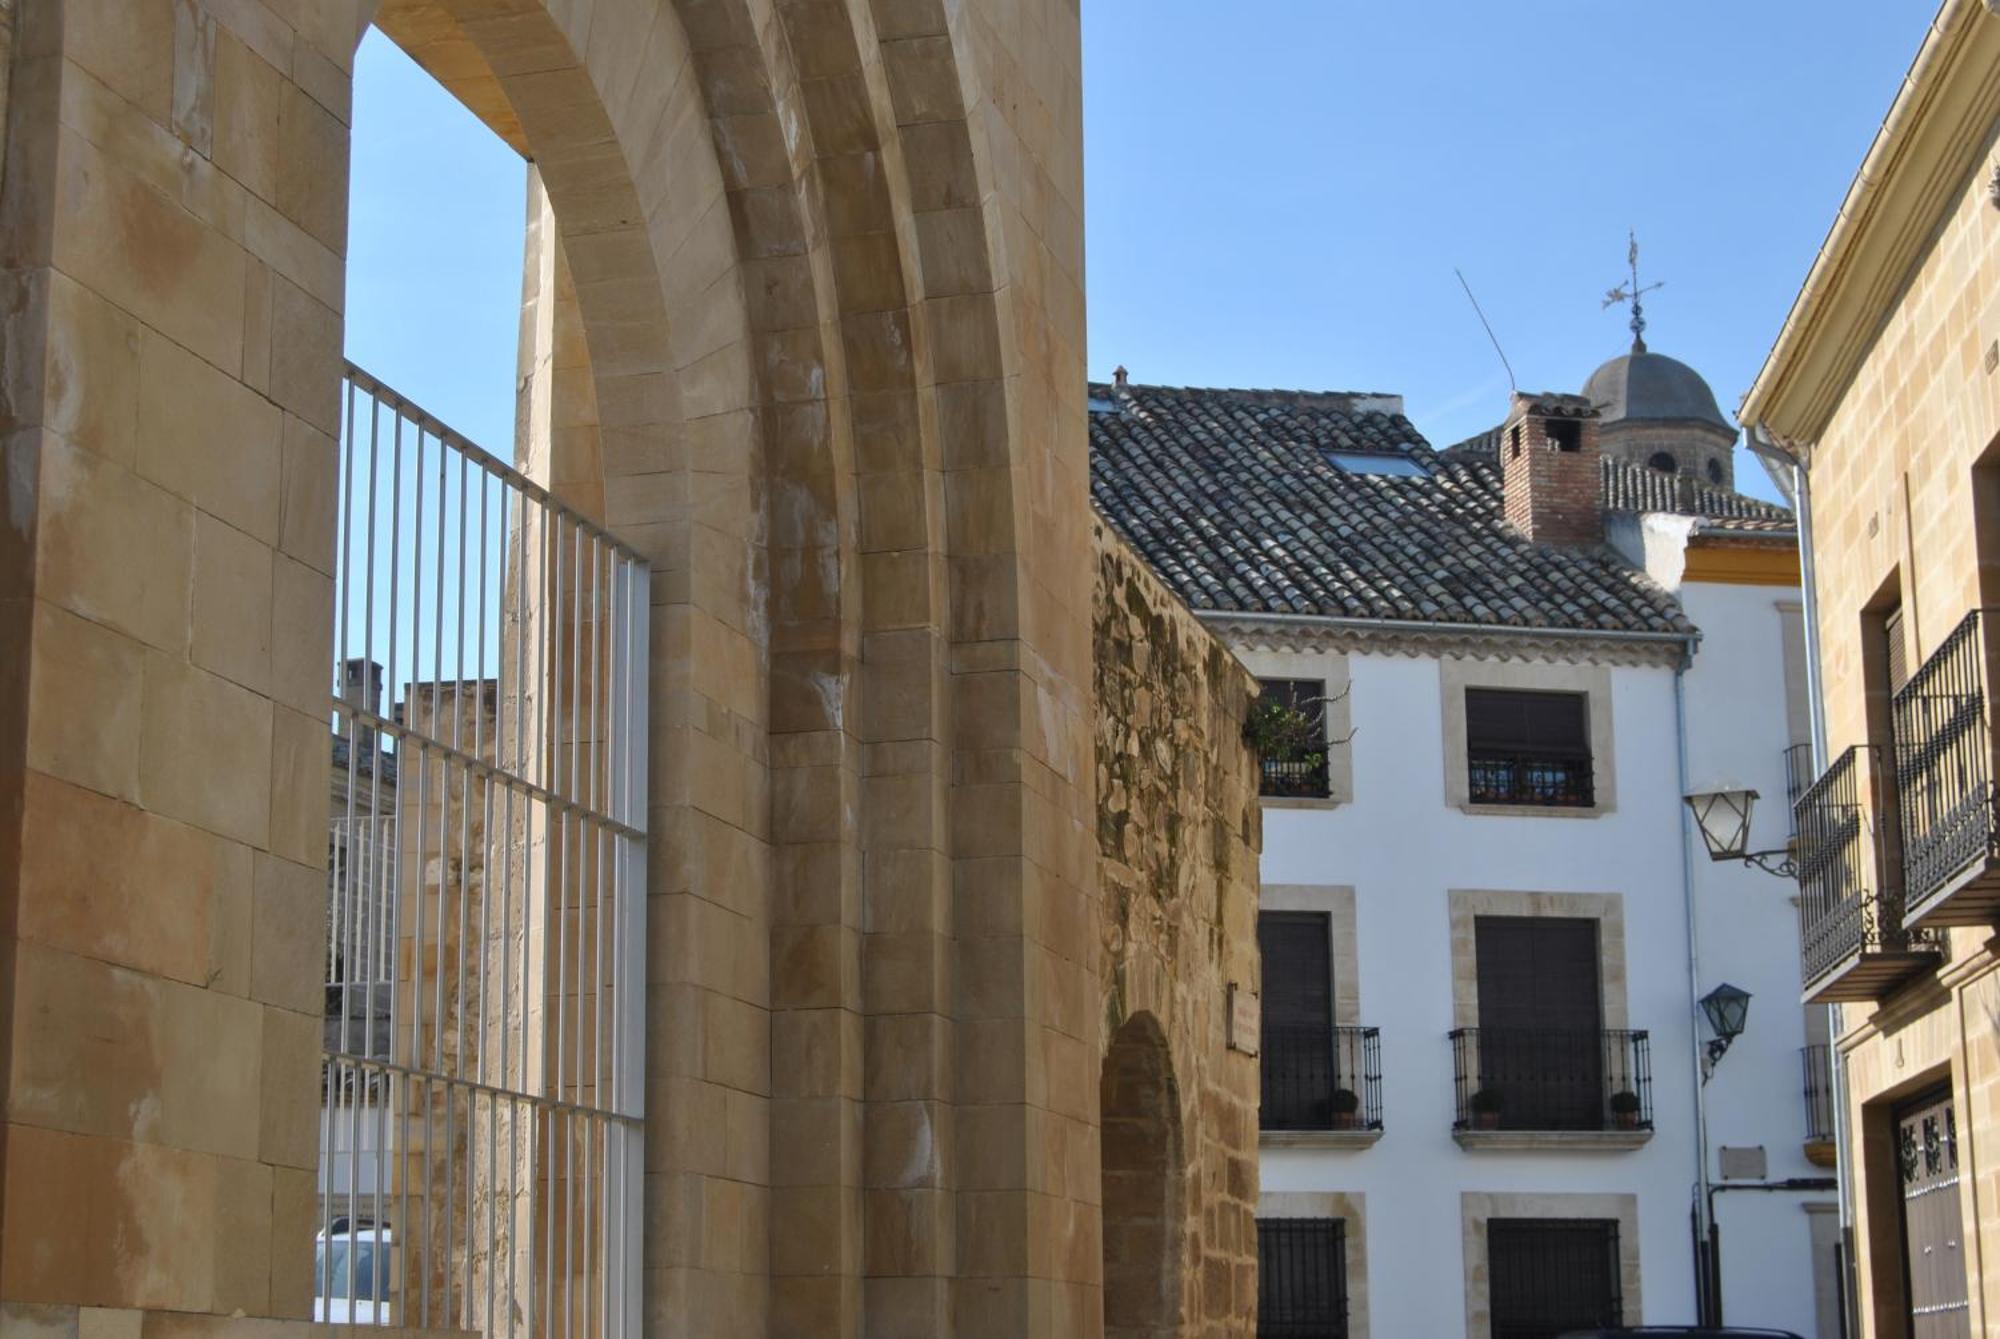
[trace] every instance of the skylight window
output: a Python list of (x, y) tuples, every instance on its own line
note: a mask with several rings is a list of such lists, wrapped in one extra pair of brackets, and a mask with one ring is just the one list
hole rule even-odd
[(1330, 464), (1345, 473), (1360, 475), (1379, 475), (1403, 477), (1422, 477), (1426, 472), (1419, 464), (1405, 456), (1394, 454), (1327, 451), (1324, 456)]
[(1087, 402), (1088, 413), (1116, 413), (1121, 411), (1119, 406), (1110, 396), (1090, 395)]

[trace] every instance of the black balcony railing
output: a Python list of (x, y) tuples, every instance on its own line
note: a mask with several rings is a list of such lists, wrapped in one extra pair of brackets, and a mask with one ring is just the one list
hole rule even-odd
[[(1884, 887), (1885, 867), (1870, 815), (1882, 812), (1879, 803), (1864, 804), (1864, 795), (1872, 796), (1878, 749), (1861, 744), (1843, 751), (1800, 799), (1795, 810), (1798, 832), (1796, 861), (1800, 891), (1802, 976), (1810, 991), (1814, 983), (1868, 955), (1900, 955), (1937, 950), (1937, 935), (1906, 931), (1902, 919), (1903, 903), (1900, 892)], [(1879, 983), (1871, 977), (1852, 998), (1869, 998), (1873, 986), (1894, 984), (1885, 975)]]
[(1801, 1047), (1804, 1101), (1806, 1120), (1806, 1138), (1808, 1142), (1831, 1141), (1834, 1136), (1834, 1103), (1831, 1062), (1832, 1048), (1824, 1043)]
[(1986, 694), (1986, 611), (1976, 610), (1968, 615), (1894, 697), (1895, 768), (1907, 905), (1920, 911), (1925, 899), (1970, 868), (2000, 856), (2000, 825), (1997, 821)]
[(1590, 757), (1483, 753), (1471, 755), (1468, 762), (1468, 800), (1475, 804), (1557, 807), (1590, 807), (1595, 801)]
[(1306, 798), (1326, 798), (1330, 795), (1328, 761), (1324, 752), (1299, 759), (1265, 758), (1261, 760), (1260, 795), (1267, 797)]
[(1380, 1041), (1375, 1027), (1286, 1027), (1266, 1027), (1261, 1038), (1261, 1128), (1268, 1131), (1380, 1130), (1382, 1126)]
[(1649, 1039), (1646, 1031), (1550, 1028), (1464, 1028), (1449, 1033), (1453, 1048), (1457, 1130), (1556, 1131), (1650, 1130), (1653, 1125)]

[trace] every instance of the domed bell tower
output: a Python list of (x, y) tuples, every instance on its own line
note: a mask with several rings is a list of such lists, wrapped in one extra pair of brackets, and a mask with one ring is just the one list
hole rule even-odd
[(1630, 352), (1600, 365), (1587, 381), (1582, 394), (1599, 409), (1599, 440), (1604, 456), (1720, 488), (1734, 489), (1734, 448), (1738, 431), (1720, 411), (1711, 387), (1692, 367), (1647, 348), (1641, 298), (1661, 284), (1640, 285), (1637, 267), (1638, 248), (1634, 238), (1627, 255), (1632, 277), (1606, 294), (1605, 305), (1630, 303), (1633, 340)]

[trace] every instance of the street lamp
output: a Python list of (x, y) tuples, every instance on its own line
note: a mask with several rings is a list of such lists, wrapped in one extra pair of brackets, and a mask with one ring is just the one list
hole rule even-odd
[(1796, 870), (1789, 848), (1752, 852), (1747, 849), (1753, 806), (1759, 795), (1754, 789), (1742, 788), (1697, 792), (1684, 797), (1695, 818), (1711, 860), (1718, 862), (1735, 860), (1787, 879), (1796, 877)]
[(1746, 1024), (1750, 993), (1725, 982), (1712, 990), (1698, 1002), (1714, 1035), (1707, 1043), (1702, 1066), (1704, 1082), (1736, 1037), (1742, 1033)]

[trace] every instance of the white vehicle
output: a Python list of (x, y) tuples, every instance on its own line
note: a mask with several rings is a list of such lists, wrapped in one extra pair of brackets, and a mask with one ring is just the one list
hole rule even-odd
[(338, 1217), (316, 1237), (314, 1321), (340, 1325), (386, 1325), (392, 1322), (391, 1301), (395, 1260), (395, 1237), (390, 1224)]

